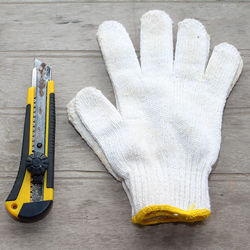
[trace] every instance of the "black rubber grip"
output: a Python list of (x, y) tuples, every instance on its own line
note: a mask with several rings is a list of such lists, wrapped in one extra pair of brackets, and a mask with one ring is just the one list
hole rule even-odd
[(55, 127), (56, 123), (55, 110), (55, 94), (51, 92), (50, 97), (49, 116), (49, 128), (48, 147), (48, 156), (49, 164), (47, 172), (47, 188), (53, 188), (54, 186), (54, 158), (55, 140)]
[(19, 170), (17, 175), (16, 180), (10, 193), (6, 201), (11, 201), (16, 200), (23, 182), (26, 170), (26, 160), (29, 154), (29, 149), (30, 129), (30, 124), (31, 106), (29, 103), (26, 107), (25, 121), (24, 126), (23, 140), (22, 147), (21, 157)]
[(46, 216), (50, 209), (51, 209), (53, 203), (52, 199), (47, 201), (34, 202), (28, 203), (24, 203), (18, 215), (18, 218), (23, 221), (27, 222), (31, 222), (39, 220)]

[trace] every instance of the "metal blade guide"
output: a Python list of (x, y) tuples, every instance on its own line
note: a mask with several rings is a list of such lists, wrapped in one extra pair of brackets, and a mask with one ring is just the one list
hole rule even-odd
[[(33, 69), (32, 82), (32, 86), (34, 86), (36, 90), (35, 104), (34, 119), (33, 142), (33, 152), (38, 152), (45, 155), (45, 149), (46, 127), (46, 110), (47, 104), (46, 106), (47, 98), (47, 84), (51, 79), (51, 70), (49, 66), (36, 59), (35, 62), (35, 68)], [(33, 177), (31, 189), (31, 200), (34, 202), (43, 200), (43, 180), (36, 179), (39, 177), (34, 176)], [(41, 175), (39, 178), (42, 178)]]

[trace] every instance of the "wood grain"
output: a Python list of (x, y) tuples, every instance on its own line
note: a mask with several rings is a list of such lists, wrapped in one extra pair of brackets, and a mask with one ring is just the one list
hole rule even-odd
[(64, 50), (68, 51), (83, 50), (98, 50), (98, 46), (95, 40), (95, 35), (98, 28), (101, 23), (106, 20), (115, 20), (123, 24), (129, 33), (134, 44), (136, 50), (139, 50), (139, 37), (140, 17), (146, 12), (152, 9), (160, 9), (166, 11), (173, 20), (175, 34), (177, 29), (177, 23), (186, 18), (194, 18), (202, 22), (211, 36), (211, 47), (225, 41), (233, 44), (240, 50), (249, 48), (248, 42), (250, 38), (249, 16), (250, 8), (248, 3), (210, 3), (178, 3), (166, 3), (162, 2), (158, 3), (154, 3), (142, 2), (144, 3), (131, 2), (113, 3), (106, 2), (102, 3), (73, 4), (69, 3), (37, 4), (1, 4), (0, 13), (1, 18), (0, 23), (0, 51), (22, 51), (43, 50), (52, 51)]
[[(20, 1), (14, 0), (0, 0), (0, 4), (25, 4), (29, 3), (34, 4), (34, 3), (38, 4), (46, 4), (51, 3), (49, 4), (60, 3), (80, 4), (97, 3), (97, 4), (102, 3), (131, 3), (136, 2), (141, 4), (146, 3), (155, 3), (153, 2), (162, 3), (182, 3), (186, 1), (184, 0), (142, 0), (144, 1), (138, 0), (89, 0), (63, 0), (65, 1), (57, 0), (45, 0), (41, 1), (35, 0), (18, 0)], [(221, 3), (222, 1), (220, 0), (199, 0), (201, 1), (193, 0), (189, 0), (189, 2), (200, 3)], [(246, 3), (250, 1), (248, 0), (222, 0), (224, 1), (222, 2), (235, 3)]]

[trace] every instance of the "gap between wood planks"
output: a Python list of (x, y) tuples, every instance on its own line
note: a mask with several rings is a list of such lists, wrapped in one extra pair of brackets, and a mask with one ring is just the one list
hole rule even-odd
[[(55, 174), (55, 179), (65, 180), (72, 179), (94, 179), (98, 180), (107, 179), (111, 179), (115, 180), (105, 169), (102, 171), (86, 171), (72, 170), (68, 170), (56, 171)], [(219, 181), (217, 182), (226, 181), (249, 182), (250, 180), (250, 173), (211, 173), (209, 177), (209, 182), (212, 181)], [(16, 171), (0, 171), (1, 177), (0, 175), (0, 180), (11, 180), (16, 177)]]

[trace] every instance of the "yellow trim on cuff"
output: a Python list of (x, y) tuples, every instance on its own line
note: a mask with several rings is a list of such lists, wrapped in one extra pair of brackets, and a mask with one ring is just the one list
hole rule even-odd
[(150, 205), (140, 210), (132, 219), (132, 223), (137, 223), (143, 225), (147, 225), (160, 223), (177, 222), (192, 222), (201, 221), (205, 219), (210, 216), (210, 211), (207, 209), (197, 209), (193, 210), (193, 205), (191, 206), (189, 211), (180, 209), (176, 207), (174, 207), (167, 205)]

